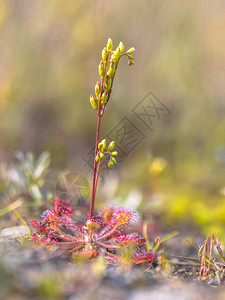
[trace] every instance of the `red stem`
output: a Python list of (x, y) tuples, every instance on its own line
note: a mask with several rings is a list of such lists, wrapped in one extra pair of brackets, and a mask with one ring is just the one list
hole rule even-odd
[[(97, 163), (95, 158), (97, 154), (98, 148), (99, 139), (100, 129), (101, 120), (100, 111), (98, 114), (98, 115), (97, 129), (96, 134), (95, 155), (94, 160), (93, 181), (92, 188), (92, 198), (90, 208), (90, 219), (93, 218), (94, 213), (95, 195), (95, 191), (96, 191), (95, 187), (96, 177), (96, 173)], [(98, 112), (100, 107), (100, 101), (101, 97), (100, 97), (98, 105)]]
[(96, 189), (97, 185), (95, 188), (96, 177), (96, 173), (97, 163), (95, 158), (97, 154), (98, 150), (99, 137), (100, 131), (101, 118), (103, 114), (101, 114), (101, 100), (103, 89), (105, 76), (107, 64), (108, 57), (108, 55), (105, 63), (104, 70), (104, 72), (101, 81), (101, 87), (99, 96), (98, 107), (98, 118), (97, 125), (96, 138), (95, 149), (94, 166), (93, 175), (92, 192), (92, 196), (90, 208), (90, 219), (93, 218), (94, 212), (95, 199)]
[(98, 182), (99, 173), (100, 169), (101, 161), (102, 160), (100, 156), (97, 172), (96, 178), (95, 182), (96, 180), (95, 185), (95, 193), (96, 195), (96, 191)]

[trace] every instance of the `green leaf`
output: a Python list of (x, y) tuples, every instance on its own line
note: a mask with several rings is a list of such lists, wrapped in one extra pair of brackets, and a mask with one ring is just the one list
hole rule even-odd
[(32, 196), (35, 200), (35, 201), (40, 202), (41, 202), (42, 198), (42, 195), (40, 190), (38, 186), (39, 185), (33, 184), (29, 189)]
[(20, 167), (24, 173), (27, 178), (27, 173), (30, 174), (34, 173), (33, 172), (33, 167), (30, 162), (29, 158), (20, 151), (16, 151), (15, 153), (15, 157), (20, 161), (21, 165)]
[(39, 178), (48, 168), (50, 164), (50, 154), (47, 152), (43, 152), (40, 156), (36, 162), (36, 167), (33, 174), (35, 178)]
[(186, 241), (198, 251), (200, 250), (194, 245), (194, 244), (187, 240)]
[(26, 228), (28, 235), (29, 237), (31, 234), (30, 229), (27, 223), (21, 215), (15, 210), (14, 209), (14, 213), (16, 216)]
[(146, 241), (146, 250), (150, 250), (151, 248), (150, 242), (148, 238), (147, 232), (148, 224), (150, 222), (146, 221), (145, 221), (143, 225), (143, 235)]
[(18, 199), (6, 207), (1, 209), (0, 210), (0, 216), (2, 216), (14, 210), (23, 204), (24, 200), (21, 198)]
[[(169, 239), (179, 234), (179, 232), (177, 231), (175, 231), (165, 236), (160, 242), (160, 244), (163, 244), (164, 243)], [(158, 244), (156, 244), (153, 248), (154, 252), (155, 251), (159, 248)]]
[(185, 257), (181, 256), (177, 256), (173, 255), (173, 257), (185, 260), (191, 261), (196, 263), (200, 265), (201, 265), (201, 263), (198, 259)]
[(174, 231), (174, 232), (167, 234), (161, 241), (161, 243), (163, 243), (169, 239), (179, 234), (179, 231)]

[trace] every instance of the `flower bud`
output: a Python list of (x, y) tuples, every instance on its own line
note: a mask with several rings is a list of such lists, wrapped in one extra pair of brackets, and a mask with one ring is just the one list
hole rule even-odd
[(108, 98), (108, 93), (106, 89), (102, 95), (101, 100), (101, 106), (103, 106), (106, 102)]
[(111, 62), (109, 68), (109, 70), (107, 74), (109, 76), (112, 78), (114, 76), (115, 72), (115, 63), (113, 62)]
[(90, 98), (90, 102), (92, 106), (95, 110), (98, 110), (98, 101), (91, 93)]
[(106, 139), (103, 139), (98, 145), (98, 149), (100, 150), (101, 148), (101, 151), (104, 151), (106, 146)]
[(115, 54), (115, 50), (114, 52), (112, 52), (111, 58), (111, 62), (116, 60), (117, 58)]
[(105, 84), (108, 92), (109, 91), (110, 91), (111, 86), (111, 82), (112, 82), (110, 77), (111, 76), (107, 75), (105, 80)]
[(215, 234), (211, 233), (211, 241), (212, 245), (216, 245), (215, 238), (214, 240), (214, 235)]
[(108, 52), (106, 48), (105, 47), (102, 51), (102, 60), (105, 61), (107, 60)]
[(121, 55), (120, 52), (120, 48), (119, 47), (114, 51), (113, 52), (113, 53), (111, 57), (111, 60), (116, 63), (117, 63)]
[(107, 44), (107, 50), (110, 51), (113, 49), (113, 44), (111, 39), (109, 37)]
[(117, 57), (118, 55), (118, 59), (119, 58), (121, 54), (120, 47), (119, 46), (117, 47), (115, 53)]
[(129, 66), (134, 65), (134, 62), (129, 60), (128, 63)]
[(99, 98), (100, 90), (100, 83), (98, 80), (95, 86), (95, 93), (97, 98)]
[(113, 166), (113, 162), (110, 160), (108, 164), (108, 167), (112, 167)]
[(114, 149), (115, 143), (115, 141), (114, 141), (110, 142), (110, 143), (108, 147), (108, 151), (110, 152)]
[(97, 154), (95, 158), (95, 161), (98, 162), (99, 160), (99, 154)]
[(132, 55), (128, 55), (129, 60), (134, 60), (134, 57)]
[(104, 151), (106, 147), (106, 139), (103, 139), (102, 142), (102, 151)]
[(115, 164), (117, 163), (117, 159), (116, 161), (115, 157), (111, 157), (112, 162)]
[(104, 73), (104, 64), (102, 60), (99, 65), (99, 73), (100, 77), (102, 77)]
[(119, 152), (115, 151), (111, 153), (113, 156), (117, 156), (119, 154), (117, 153)]
[(135, 48), (133, 47), (129, 49), (128, 49), (126, 53), (127, 54), (132, 54), (135, 50)]
[(158, 237), (155, 239), (155, 243), (158, 243), (160, 241), (160, 237)]
[(105, 156), (101, 151), (100, 153), (100, 157), (102, 160)]
[(124, 50), (124, 46), (122, 42), (121, 41), (119, 45), (120, 51), (121, 55), (122, 54)]

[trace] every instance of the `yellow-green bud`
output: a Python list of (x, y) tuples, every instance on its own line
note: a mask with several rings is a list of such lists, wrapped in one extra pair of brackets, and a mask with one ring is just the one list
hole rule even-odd
[(128, 55), (129, 60), (134, 60), (134, 57), (132, 55)]
[(112, 82), (110, 77), (111, 76), (107, 75), (105, 80), (105, 84), (108, 92), (109, 91), (110, 91), (111, 86), (111, 82)]
[(100, 153), (100, 157), (103, 159), (105, 156), (101, 151)]
[(116, 54), (115, 56), (115, 51), (114, 51), (111, 56), (111, 62), (117, 59)]
[(111, 60), (115, 62), (116, 63), (117, 63), (120, 57), (121, 56), (119, 46), (113, 53), (112, 57), (111, 55)]
[(101, 100), (101, 106), (103, 106), (107, 100), (108, 98), (108, 93), (106, 89), (102, 95)]
[(135, 50), (135, 48), (133, 47), (129, 49), (128, 49), (126, 53), (127, 54), (132, 54)]
[(129, 66), (134, 65), (134, 62), (129, 60), (128, 63)]
[(115, 145), (115, 141), (114, 141), (110, 142), (110, 143), (108, 147), (108, 151), (110, 152), (114, 149)]
[(107, 44), (107, 50), (110, 51), (113, 49), (113, 44), (111, 39), (109, 37)]
[(99, 160), (99, 154), (97, 154), (95, 158), (95, 161), (98, 162)]
[(119, 45), (120, 51), (121, 55), (122, 54), (124, 50), (124, 46), (122, 42), (121, 41)]
[(95, 92), (97, 99), (99, 97), (100, 91), (100, 83), (98, 80), (95, 86)]
[(120, 54), (120, 49), (119, 45), (116, 49), (115, 53), (117, 57), (120, 57), (121, 53)]
[(119, 152), (115, 151), (111, 153), (113, 156), (117, 156), (119, 154), (117, 153)]
[(115, 63), (113, 62), (111, 62), (109, 68), (109, 70), (107, 74), (109, 76), (112, 78), (114, 76), (115, 72)]
[(98, 100), (92, 95), (90, 95), (90, 102), (92, 106), (95, 110), (98, 110)]
[(109, 167), (113, 166), (113, 162), (110, 160), (108, 164), (108, 168)]
[(102, 143), (102, 151), (104, 151), (106, 147), (106, 139), (103, 139), (101, 143)]
[(118, 161), (114, 158), (116, 157), (112, 157), (111, 159), (114, 164), (118, 163), (116, 162)]
[(104, 73), (104, 64), (102, 60), (99, 65), (99, 73), (100, 77), (102, 77)]
[(105, 47), (102, 51), (102, 57), (103, 61), (106, 61), (108, 53), (107, 49)]

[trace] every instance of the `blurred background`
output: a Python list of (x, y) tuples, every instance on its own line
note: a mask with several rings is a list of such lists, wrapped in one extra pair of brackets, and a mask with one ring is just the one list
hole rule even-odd
[[(147, 136), (123, 160), (114, 171), (104, 174), (98, 196), (98, 205), (103, 201), (136, 208), (149, 222), (153, 222), (152, 230), (159, 231), (163, 228), (175, 228), (190, 234), (195, 230), (208, 234), (211, 230), (223, 236), (225, 221), (225, 117), (225, 94), (224, 90), (225, 74), (225, 1), (192, 1), (188, 0), (160, 1), (154, 0), (148, 1), (114, 0), (68, 1), (47, 0), (31, 1), (1, 0), (0, 7), (0, 164), (9, 164), (15, 160), (14, 156), (16, 149), (25, 152), (31, 151), (37, 156), (44, 151), (49, 151), (52, 160), (51, 169), (56, 170), (68, 170), (75, 173), (81, 173), (91, 180), (91, 169), (85, 164), (83, 159), (94, 146), (96, 123), (96, 115), (89, 103), (89, 94), (94, 92), (94, 87), (98, 77), (98, 65), (101, 58), (101, 51), (110, 36), (116, 48), (121, 40), (126, 48), (135, 47), (135, 66), (129, 67), (125, 58), (121, 61), (115, 78), (111, 101), (108, 106), (102, 122), (101, 138), (103, 138), (126, 116)], [(162, 116), (150, 131), (131, 111), (149, 92), (153, 92), (171, 112), (168, 117)]]

